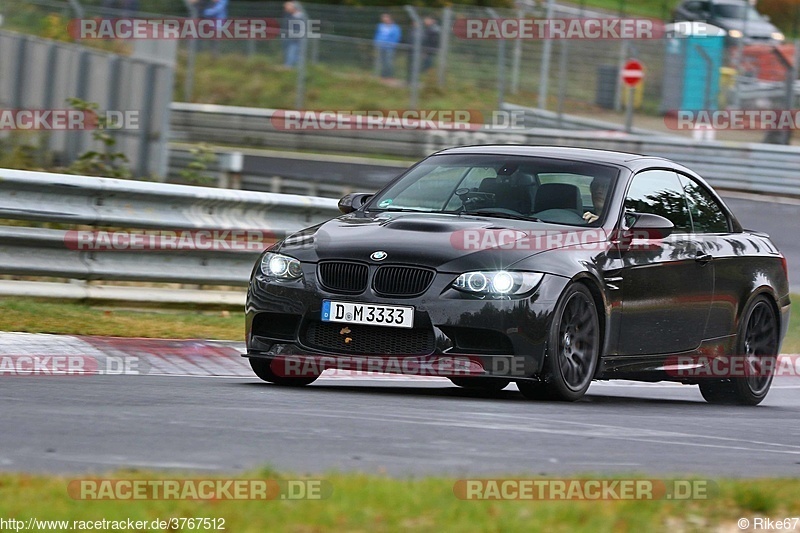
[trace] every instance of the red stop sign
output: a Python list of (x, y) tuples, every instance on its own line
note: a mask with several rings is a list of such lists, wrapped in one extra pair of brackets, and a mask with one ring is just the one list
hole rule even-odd
[(633, 87), (640, 83), (644, 76), (642, 64), (638, 60), (630, 59), (624, 64), (621, 74), (621, 78), (626, 85)]

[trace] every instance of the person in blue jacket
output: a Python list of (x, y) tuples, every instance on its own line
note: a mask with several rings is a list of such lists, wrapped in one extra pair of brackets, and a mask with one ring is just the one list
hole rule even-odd
[(227, 18), (227, 10), (228, 0), (212, 0), (203, 11), (203, 17), (211, 19), (223, 20)]
[[(228, 0), (206, 0), (200, 6), (202, 18), (216, 20), (216, 24), (217, 28), (220, 28), (223, 22), (227, 17)], [(213, 53), (215, 57), (219, 54), (219, 42), (215, 39), (211, 45)], [(191, 1), (194, 4), (198, 4), (197, 0)]]
[(374, 42), (380, 56), (381, 74), (381, 78), (392, 78), (394, 74), (394, 56), (397, 45), (401, 38), (401, 29), (393, 20), (390, 14), (384, 13), (381, 17), (381, 21), (378, 25), (375, 33)]

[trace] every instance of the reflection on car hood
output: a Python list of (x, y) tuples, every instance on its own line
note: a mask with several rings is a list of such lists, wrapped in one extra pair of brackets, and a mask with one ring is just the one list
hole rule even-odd
[(466, 269), (494, 269), (507, 267), (520, 260), (544, 251), (580, 243), (604, 242), (608, 235), (600, 228), (584, 228), (537, 222), (477, 216), (462, 216), (434, 213), (378, 212), (368, 213), (355, 212), (307, 229), (288, 237), (279, 250), (302, 261), (314, 262), (322, 260), (350, 260), (378, 263), (369, 257), (376, 251), (386, 252), (386, 258), (380, 263), (391, 264), (402, 263), (431, 267), (443, 272), (457, 272)]

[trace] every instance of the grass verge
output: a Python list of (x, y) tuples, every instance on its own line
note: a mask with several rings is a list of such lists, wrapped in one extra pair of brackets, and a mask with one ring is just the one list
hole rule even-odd
[[(739, 518), (769, 517), (773, 519), (800, 514), (800, 479), (740, 480), (717, 480), (715, 494), (705, 499), (684, 500), (526, 501), (464, 501), (454, 495), (454, 478), (395, 479), (377, 475), (331, 473), (314, 479), (322, 479), (330, 489), (330, 495), (324, 500), (238, 500), (192, 501), (183, 500), (93, 501), (73, 499), (67, 492), (68, 483), (79, 476), (64, 477), (21, 474), (0, 474), (0, 516), (24, 521), (32, 517), (40, 520), (144, 520), (180, 518), (224, 518), (227, 531), (290, 531), (303, 532), (337, 530), (350, 531), (574, 531), (736, 531)], [(183, 479), (185, 475), (136, 471), (102, 476), (107, 479)], [(265, 479), (295, 479), (267, 470), (225, 477)], [(188, 478), (208, 477), (191, 474)]]
[(13, 299), (0, 299), (0, 331), (61, 334), (162, 338), (193, 338), (235, 340), (244, 340), (243, 313), (221, 311), (207, 312), (184, 310), (175, 311), (127, 310), (112, 308), (99, 308), (77, 303)]

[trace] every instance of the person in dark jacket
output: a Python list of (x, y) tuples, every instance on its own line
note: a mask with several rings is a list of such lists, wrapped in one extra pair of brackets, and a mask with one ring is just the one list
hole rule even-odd
[(423, 58), (421, 67), (421, 71), (425, 72), (431, 68), (433, 64), (440, 45), (441, 29), (436, 20), (429, 16), (424, 18), (424, 24), (422, 42), (422, 50)]

